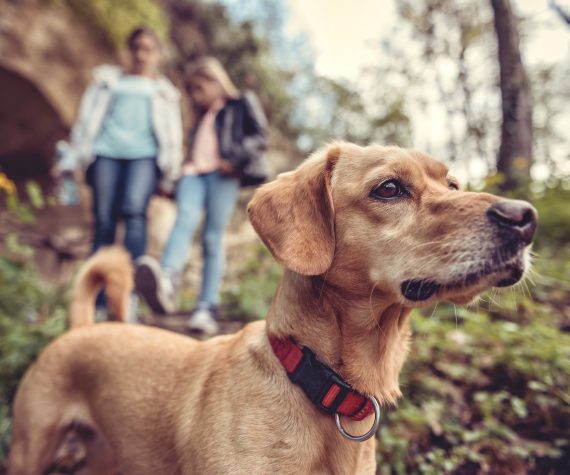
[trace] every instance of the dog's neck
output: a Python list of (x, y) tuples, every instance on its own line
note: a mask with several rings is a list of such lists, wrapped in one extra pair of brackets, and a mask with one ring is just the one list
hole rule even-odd
[(267, 317), (267, 331), (269, 336), (292, 337), (296, 342), (313, 350), (319, 359), (337, 372), (355, 389), (364, 394), (373, 394), (382, 402), (394, 403), (400, 395), (398, 376), (408, 351), (409, 330), (408, 321), (409, 308), (403, 306), (388, 296), (375, 293), (367, 297), (343, 293), (323, 279), (303, 276), (286, 270)]

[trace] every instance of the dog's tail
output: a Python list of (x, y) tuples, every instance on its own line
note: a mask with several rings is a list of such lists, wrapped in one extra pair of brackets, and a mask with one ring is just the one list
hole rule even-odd
[(76, 278), (72, 293), (69, 314), (70, 328), (77, 328), (94, 324), (94, 315), (96, 296), (104, 287), (109, 309), (118, 320), (125, 321), (128, 312), (129, 298), (134, 286), (133, 280), (133, 266), (131, 258), (125, 249), (119, 246), (105, 247), (87, 260), (80, 270)]

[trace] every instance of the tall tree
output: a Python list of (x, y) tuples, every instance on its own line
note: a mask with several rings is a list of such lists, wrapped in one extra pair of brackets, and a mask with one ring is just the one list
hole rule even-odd
[(494, 23), (498, 46), (498, 55), (500, 70), (500, 84), (502, 103), (502, 112), (501, 141), (497, 163), (497, 170), (504, 175), (505, 179), (502, 185), (503, 189), (511, 189), (524, 182), (530, 178), (530, 168), (532, 157), (532, 103), (528, 79), (521, 59), (520, 44), (517, 22), (509, 0), (490, 0), (494, 13)]

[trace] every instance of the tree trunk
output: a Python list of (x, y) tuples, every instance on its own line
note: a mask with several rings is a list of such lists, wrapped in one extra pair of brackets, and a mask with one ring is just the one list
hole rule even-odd
[(497, 170), (504, 175), (505, 180), (501, 187), (506, 190), (512, 189), (530, 179), (530, 167), (532, 159), (532, 104), (528, 81), (521, 58), (519, 44), (519, 37), (516, 19), (511, 9), (510, 0), (490, 0), (494, 11), (494, 22), (498, 43), (498, 51), (500, 70), (500, 85), (502, 100), (502, 110), (503, 118), (501, 130), (501, 141), (497, 163)]

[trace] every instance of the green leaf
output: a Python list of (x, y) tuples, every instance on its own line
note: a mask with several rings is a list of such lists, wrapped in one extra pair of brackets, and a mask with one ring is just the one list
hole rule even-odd
[(27, 195), (33, 207), (37, 209), (41, 209), (45, 206), (45, 202), (43, 193), (40, 187), (36, 182), (32, 181), (27, 181), (25, 185)]
[(18, 236), (15, 232), (11, 232), (7, 234), (5, 239), (5, 243), (7, 247), (12, 253), (21, 255), (25, 257), (29, 258), (33, 256), (34, 252), (33, 248), (27, 245), (20, 243)]

